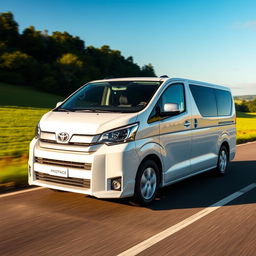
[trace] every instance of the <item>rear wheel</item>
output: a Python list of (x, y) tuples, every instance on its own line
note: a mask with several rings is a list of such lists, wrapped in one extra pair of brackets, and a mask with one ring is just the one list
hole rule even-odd
[(222, 145), (219, 152), (218, 159), (218, 163), (216, 168), (215, 171), (218, 175), (224, 176), (226, 174), (228, 165), (229, 164), (229, 160), (228, 151), (226, 147), (227, 146)]
[(146, 160), (139, 168), (136, 178), (135, 190), (134, 199), (135, 202), (140, 204), (141, 205), (149, 205), (155, 199), (159, 186), (159, 169), (157, 165), (154, 161), (150, 160)]

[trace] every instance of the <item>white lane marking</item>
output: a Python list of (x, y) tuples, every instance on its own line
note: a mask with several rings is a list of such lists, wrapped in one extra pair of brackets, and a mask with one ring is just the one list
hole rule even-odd
[(214, 211), (225, 205), (244, 194), (253, 189), (256, 188), (256, 183), (253, 183), (232, 194), (219, 201), (204, 209), (195, 214), (176, 224), (153, 236), (136, 245), (125, 251), (119, 254), (118, 256), (133, 256), (138, 254), (157, 243), (166, 238), (181, 230), (186, 227), (200, 219)]
[(0, 197), (1, 198), (12, 196), (19, 194), (30, 192), (32, 192), (38, 190), (44, 189), (44, 187), (38, 187), (36, 188), (26, 189), (14, 192), (7, 193), (5, 194), (1, 194)]

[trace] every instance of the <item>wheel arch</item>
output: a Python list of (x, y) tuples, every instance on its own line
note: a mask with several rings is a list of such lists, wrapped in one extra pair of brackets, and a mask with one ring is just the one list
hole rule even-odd
[(145, 161), (150, 160), (154, 161), (157, 165), (159, 169), (160, 187), (161, 187), (163, 182), (162, 180), (163, 176), (162, 171), (163, 173), (163, 168), (162, 163), (160, 157), (156, 154), (152, 153), (148, 155), (143, 158), (138, 168), (138, 170)]
[(230, 146), (227, 140), (226, 140), (222, 142), (220, 148), (223, 146), (225, 146), (228, 151), (228, 157), (230, 160)]

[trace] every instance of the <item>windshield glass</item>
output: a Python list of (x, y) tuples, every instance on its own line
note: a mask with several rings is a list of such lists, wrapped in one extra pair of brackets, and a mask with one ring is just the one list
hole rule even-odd
[(146, 106), (161, 83), (162, 82), (146, 81), (115, 81), (113, 82), (108, 82), (90, 83), (84, 86), (59, 107), (55, 110), (60, 111), (76, 111), (119, 112), (136, 112), (142, 110)]

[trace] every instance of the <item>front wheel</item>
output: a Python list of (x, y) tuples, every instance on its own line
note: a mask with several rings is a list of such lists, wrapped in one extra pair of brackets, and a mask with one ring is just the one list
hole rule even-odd
[(139, 168), (136, 178), (135, 190), (134, 199), (135, 202), (140, 204), (141, 205), (149, 205), (155, 199), (159, 186), (159, 169), (157, 165), (154, 161), (150, 160), (146, 160)]
[(218, 163), (216, 168), (215, 171), (218, 175), (224, 176), (226, 174), (229, 161), (228, 151), (226, 147), (224, 146), (225, 145), (221, 146), (218, 157)]

